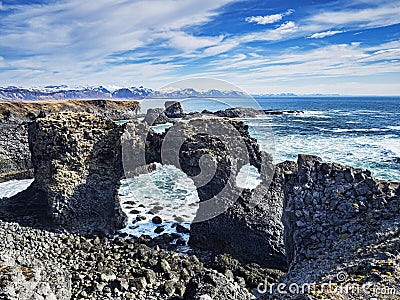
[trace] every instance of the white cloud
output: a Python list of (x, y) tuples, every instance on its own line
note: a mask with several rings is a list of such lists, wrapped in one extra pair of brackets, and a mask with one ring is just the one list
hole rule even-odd
[(312, 35), (307, 38), (309, 38), (318, 39), (327, 37), (335, 35), (341, 33), (345, 32), (343, 31), (332, 31), (328, 30), (330, 31), (321, 32), (312, 34)]
[(391, 4), (379, 7), (363, 9), (348, 9), (340, 11), (329, 11), (317, 14), (308, 19), (311, 23), (315, 23), (323, 25), (338, 25), (353, 24), (362, 23), (362, 28), (370, 27), (387, 26), (399, 23), (400, 4), (395, 2)]
[(4, 57), (0, 56), (0, 67), (5, 67), (6, 65), (6, 63)]
[(164, 37), (169, 37), (168, 45), (173, 48), (181, 50), (185, 52), (191, 52), (203, 48), (217, 45), (217, 44), (223, 40), (223, 36), (215, 37), (198, 37), (181, 32), (169, 32), (164, 34)]
[[(158, 65), (153, 67), (148, 63), (148, 68), (155, 72), (150, 76), (150, 72), (139, 74), (138, 68), (146, 69), (144, 65), (137, 64), (125, 68), (138, 70), (130, 73), (121, 65), (114, 67), (110, 66), (110, 61), (117, 60), (125, 51), (134, 51), (142, 47), (150, 50), (160, 50), (158, 42), (186, 53), (194, 52), (204, 48), (218, 46), (223, 37), (198, 37), (182, 32), (185, 27), (202, 24), (209, 21), (218, 14), (216, 10), (235, 0), (220, 0), (208, 1), (186, 0), (120, 1), (101, 0), (84, 4), (78, 0), (69, 0), (45, 5), (16, 5), (10, 6), (12, 13), (0, 19), (1, 32), (0, 37), (0, 47), (3, 55), (5, 48), (10, 54), (7, 58), (9, 65), (16, 71), (7, 71), (0, 73), (0, 82), (24, 85), (57, 82), (69, 82), (83, 84), (93, 76), (99, 81), (108, 81), (114, 76), (124, 81), (123, 74), (134, 74), (145, 83), (145, 76), (152, 78), (156, 74), (171, 72), (178, 66), (166, 63), (162, 68)], [(157, 54), (155, 60), (167, 59), (167, 54)], [(122, 73), (111, 71), (119, 68), (124, 69)], [(34, 73), (42, 76), (31, 77)]]
[(275, 23), (282, 20), (283, 17), (292, 14), (294, 10), (292, 9), (290, 9), (284, 13), (279, 14), (275, 14), (263, 16), (254, 16), (248, 17), (244, 20), (249, 23), (256, 23), (262, 25), (270, 24)]
[(291, 21), (288, 21), (278, 26), (277, 28), (270, 30), (248, 34), (241, 37), (237, 38), (237, 41), (241, 42), (262, 41), (275, 41), (280, 40), (284, 38), (286, 38), (297, 32), (299, 29), (295, 22)]
[[(350, 43), (325, 46), (321, 48), (307, 51), (295, 49), (291, 50), (287, 53), (273, 56), (269, 55), (249, 57), (240, 61), (234, 57), (221, 60), (215, 60), (210, 64), (215, 76), (223, 76), (227, 80), (236, 80), (244, 85), (248, 84), (261, 87), (272, 83), (276, 84), (285, 83), (287, 87), (280, 92), (290, 91), (299, 92), (292, 89), (292, 83), (302, 81), (306, 85), (310, 82), (330, 82), (333, 87), (326, 89), (314, 89), (313, 93), (318, 92), (330, 93), (335, 92), (334, 87), (342, 78), (352, 78), (356, 81), (361, 82), (370, 80), (371, 76), (380, 76), (382, 82), (391, 87), (387, 90), (377, 90), (368, 94), (393, 94), (394, 86), (400, 86), (389, 82), (393, 81), (393, 74), (400, 71), (400, 61), (394, 61), (399, 56), (400, 48), (394, 48), (395, 43), (388, 43), (375, 47), (364, 47), (359, 43)], [(369, 89), (357, 91), (348, 90), (344, 94), (365, 93)], [(378, 47), (381, 50), (373, 50)]]
[(257, 16), (247, 17), (245, 20), (250, 23), (256, 23), (261, 25), (270, 24), (277, 22), (281, 20), (282, 20), (283, 16), (282, 14), (273, 14), (275, 15), (261, 16)]
[(293, 21), (289, 21), (281, 25), (274, 30), (274, 32), (285, 33), (290, 33), (296, 31), (297, 31), (297, 26)]
[(204, 54), (208, 56), (212, 56), (227, 52), (228, 51), (234, 48), (240, 44), (234, 41), (232, 42), (226, 42), (220, 45), (215, 46), (205, 49)]

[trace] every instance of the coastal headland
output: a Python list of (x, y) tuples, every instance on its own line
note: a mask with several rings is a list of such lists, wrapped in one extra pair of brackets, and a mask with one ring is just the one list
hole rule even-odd
[[(2, 173), (28, 172), (34, 181), (28, 189), (12, 197), (0, 199), (0, 295), (6, 299), (292, 299), (358, 299), (366, 294), (383, 299), (398, 299), (400, 292), (400, 231), (400, 183), (374, 179), (369, 171), (322, 161), (319, 157), (300, 153), (297, 160), (274, 165), (269, 154), (261, 150), (256, 140), (250, 136), (248, 126), (238, 119), (256, 112), (241, 109), (215, 113), (184, 114), (178, 103), (171, 103), (143, 121), (137, 117), (139, 103), (87, 102), (73, 102), (51, 108), (34, 104), (1, 104), (1, 130), (20, 150), (14, 153), (7, 139), (1, 139)], [(168, 234), (157, 238), (121, 236), (118, 232), (124, 225), (124, 217), (119, 208), (118, 197), (119, 181), (123, 177), (121, 152), (125, 146), (132, 151), (132, 177), (150, 171), (153, 163), (168, 164), (181, 169), (195, 184), (200, 202), (195, 221), (190, 228), (189, 255), (161, 249), (167, 242)], [(253, 165), (260, 174), (261, 182), (255, 189), (240, 189), (234, 179), (245, 164)], [(161, 114), (175, 124), (160, 134), (150, 127)], [(131, 120), (119, 126), (112, 120)]]

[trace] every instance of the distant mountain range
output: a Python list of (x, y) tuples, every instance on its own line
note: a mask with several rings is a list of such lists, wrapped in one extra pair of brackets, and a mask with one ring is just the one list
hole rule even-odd
[(64, 84), (59, 86), (47, 86), (43, 88), (23, 88), (11, 86), (7, 87), (0, 87), (0, 100), (16, 101), (21, 100), (61, 100), (66, 99), (70, 100), (77, 99), (133, 99), (156, 98), (176, 98), (199, 97), (241, 97), (246, 96), (246, 94), (238, 91), (221, 91), (214, 89), (206, 91), (199, 91), (191, 88), (156, 91), (142, 86), (138, 87), (120, 88), (112, 90), (102, 86), (94, 87), (70, 88)]

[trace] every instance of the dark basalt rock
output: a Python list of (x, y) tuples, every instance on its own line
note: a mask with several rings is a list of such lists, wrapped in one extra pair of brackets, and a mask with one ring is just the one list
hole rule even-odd
[(17, 119), (13, 118), (9, 119), (0, 120), (0, 182), (12, 179), (19, 179), (32, 178), (33, 174), (32, 170), (31, 157), (28, 145), (28, 133), (27, 128), (28, 124), (28, 120), (22, 119)]
[[(396, 288), (400, 286), (398, 265), (400, 261), (399, 249), (400, 245), (400, 184), (373, 179), (369, 171), (344, 166), (334, 163), (325, 163), (318, 157), (310, 155), (298, 155), (298, 170), (287, 176), (284, 188), (285, 192), (283, 215), (286, 255), (291, 270), (284, 279), (285, 284), (289, 284), (294, 282), (298, 284), (317, 282), (319, 284), (331, 282), (338, 282), (342, 284), (356, 284), (360, 282), (376, 287)], [(354, 291), (353, 297), (358, 297), (363, 290)], [(339, 279), (338, 274), (345, 274)]]
[[(273, 173), (273, 166), (269, 155), (261, 152), (256, 140), (249, 135), (248, 128), (243, 122), (232, 119), (213, 117), (194, 118), (186, 122), (178, 122), (162, 134), (158, 134), (141, 124), (131, 123), (127, 124), (127, 134), (123, 141), (124, 153), (130, 155), (127, 163), (133, 175), (140, 165), (144, 165), (155, 162), (172, 165), (183, 171), (194, 181), (200, 201), (200, 206), (194, 222), (191, 226), (191, 232), (190, 242), (191, 246), (214, 251), (218, 253), (228, 253), (245, 262), (256, 262), (262, 265), (275, 268), (286, 269), (283, 240), (283, 227), (280, 220), (282, 213), (283, 199), (282, 182), (284, 166), (275, 175), (275, 180), (270, 189), (263, 187), (268, 185)], [(236, 177), (241, 168), (247, 164), (255, 166), (259, 171), (263, 180), (263, 184), (253, 191), (244, 190), (236, 186)]]
[(186, 288), (184, 299), (191, 300), (197, 300), (202, 299), (206, 300), (210, 299), (229, 300), (235, 299), (248, 300), (254, 297), (245, 289), (238, 284), (230, 280), (223, 275), (213, 270), (209, 270), (205, 269), (195, 277), (191, 279)]
[(185, 114), (183, 110), (180, 102), (174, 101), (166, 101), (164, 105), (165, 107), (165, 115), (169, 118), (181, 118), (185, 116)]
[(147, 113), (144, 119), (144, 122), (151, 126), (155, 125), (164, 124), (172, 121), (166, 116), (165, 111), (161, 108), (155, 108), (153, 109), (151, 108), (147, 110)]
[(283, 238), (283, 225), (281, 221), (284, 195), (284, 190), (285, 176), (293, 171), (297, 164), (287, 162), (276, 166), (274, 176), (270, 185), (264, 181), (254, 190), (244, 190), (236, 202), (233, 203), (226, 211), (211, 219), (202, 222), (194, 223), (191, 226), (189, 242), (191, 246), (206, 249), (212, 250), (216, 253), (227, 253), (245, 263), (255, 262), (264, 267), (286, 270), (287, 268)]
[(47, 211), (55, 226), (73, 231), (84, 232), (91, 232), (95, 230), (101, 230), (110, 234), (124, 226), (125, 217), (121, 210), (118, 195), (118, 190), (123, 173), (122, 158), (122, 150), (120, 144), (123, 128), (108, 120), (96, 118), (92, 115), (84, 113), (60, 113), (38, 119), (29, 126), (29, 141), (35, 178), (34, 187), (44, 193), (48, 205)]
[(262, 113), (256, 109), (250, 108), (234, 107), (236, 108), (229, 108), (224, 110), (220, 110), (213, 113), (215, 116), (233, 118), (250, 118), (259, 116)]

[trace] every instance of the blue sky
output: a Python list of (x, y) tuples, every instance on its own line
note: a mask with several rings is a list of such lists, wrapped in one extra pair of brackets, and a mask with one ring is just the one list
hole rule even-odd
[(137, 86), (142, 85), (153, 88), (159, 88), (173, 81), (197, 77), (215, 78), (228, 81), (251, 93), (335, 93), (357, 95), (400, 95), (400, 1), (373, 0), (294, 1), (166, 0), (126, 1), (120, 0), (8, 1), (2, 0), (0, 4), (0, 86), (14, 85), (26, 87), (54, 84), (67, 84), (71, 86), (92, 85)]

